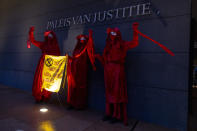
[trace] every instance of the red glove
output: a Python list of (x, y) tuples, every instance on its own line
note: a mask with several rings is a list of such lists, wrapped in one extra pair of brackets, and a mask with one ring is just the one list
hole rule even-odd
[(29, 37), (27, 41), (27, 48), (30, 48), (31, 46), (31, 40), (33, 37), (33, 33), (35, 29), (35, 27), (33, 25), (31, 28), (30, 26), (29, 33)]
[(31, 28), (30, 26), (29, 34), (33, 32), (34, 32), (35, 28), (33, 25)]
[(139, 23), (135, 22), (136, 23), (133, 23), (132, 27), (134, 31), (137, 31), (138, 29)]
[(93, 32), (90, 28), (89, 31), (89, 37), (92, 37)]
[(111, 31), (111, 28), (107, 28), (107, 33), (108, 35)]
[(31, 47), (31, 43), (28, 39), (27, 41), (27, 48), (30, 48)]

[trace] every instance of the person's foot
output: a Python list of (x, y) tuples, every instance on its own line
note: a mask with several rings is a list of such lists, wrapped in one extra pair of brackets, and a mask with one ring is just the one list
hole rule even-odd
[(129, 125), (127, 121), (126, 123), (123, 124), (126, 126), (128, 126)]
[(36, 105), (37, 104), (40, 104), (44, 101), (40, 100), (35, 100)]
[(87, 108), (74, 108), (78, 111), (82, 111), (86, 109)]
[(119, 120), (115, 118), (112, 118), (110, 122), (112, 124), (119, 122)]
[(41, 102), (37, 100), (36, 101), (35, 99), (35, 103), (38, 104)]
[(46, 97), (42, 96), (42, 101), (45, 103), (49, 103), (50, 98), (48, 97)]
[(67, 108), (67, 110), (73, 110), (75, 108), (73, 106), (69, 105)]
[(109, 116), (105, 115), (102, 119), (102, 121), (110, 121), (112, 119), (111, 116)]

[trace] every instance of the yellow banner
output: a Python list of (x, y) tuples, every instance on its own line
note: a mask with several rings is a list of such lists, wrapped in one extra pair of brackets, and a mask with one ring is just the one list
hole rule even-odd
[(58, 92), (60, 88), (62, 82), (63, 76), (66, 76), (66, 69), (65, 69), (67, 66), (68, 56), (59, 56), (45, 55), (44, 65), (42, 75), (42, 80), (43, 82), (42, 89), (44, 88), (46, 90), (52, 92)]

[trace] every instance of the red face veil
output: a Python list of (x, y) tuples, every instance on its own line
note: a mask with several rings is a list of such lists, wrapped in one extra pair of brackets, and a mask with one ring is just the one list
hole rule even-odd
[(78, 35), (77, 38), (77, 43), (79, 43), (84, 44), (88, 42), (88, 36), (86, 35)]
[(51, 44), (56, 43), (57, 43), (57, 39), (55, 33), (52, 31), (47, 31), (44, 33), (45, 41), (46, 42)]
[(119, 29), (117, 28), (109, 28), (107, 29), (107, 33), (108, 37), (107, 35), (107, 41), (114, 41), (112, 42), (117, 41), (118, 41), (122, 40), (121, 33)]

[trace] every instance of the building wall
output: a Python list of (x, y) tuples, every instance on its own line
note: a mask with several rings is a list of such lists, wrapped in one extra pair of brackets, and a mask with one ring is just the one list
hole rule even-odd
[[(175, 129), (186, 130), (187, 126), (188, 108), (189, 62), (190, 21), (190, 0), (152, 0), (152, 14), (144, 16), (136, 16), (124, 19), (117, 19), (106, 22), (100, 22), (93, 24), (86, 24), (74, 25), (69, 27), (54, 29), (57, 35), (61, 50), (61, 54), (71, 53), (76, 43), (75, 36), (81, 33), (87, 34), (89, 28), (93, 29), (94, 33), (95, 48), (97, 53), (102, 53), (105, 45), (106, 31), (106, 27), (118, 27), (122, 33), (123, 40), (132, 40), (132, 23), (136, 21), (139, 22), (139, 30), (165, 45), (175, 53), (173, 57), (164, 52), (161, 48), (145, 38), (141, 37), (139, 46), (133, 49), (128, 52), (125, 65), (126, 69), (128, 94), (129, 98), (128, 107), (128, 115), (133, 118)], [(34, 72), (41, 53), (39, 49), (34, 46), (27, 50), (26, 42), (30, 25), (35, 27), (35, 36), (37, 40), (43, 41), (43, 33), (46, 29), (48, 21), (58, 19), (62, 17), (82, 15), (84, 14), (124, 7), (135, 4), (147, 2), (151, 0), (102, 0), (98, 1), (94, 0), (85, 0), (81, 1), (75, 0), (66, 0), (51, 1), (47, 0), (11, 1), (1, 0), (0, 3), (0, 75), (0, 83), (6, 85), (31, 91)], [(97, 110), (104, 111), (105, 105), (104, 84), (103, 69), (97, 60), (97, 71), (93, 72), (90, 67), (88, 79), (89, 95), (88, 101), (89, 107)], [(159, 16), (153, 12), (158, 9), (161, 12)]]

